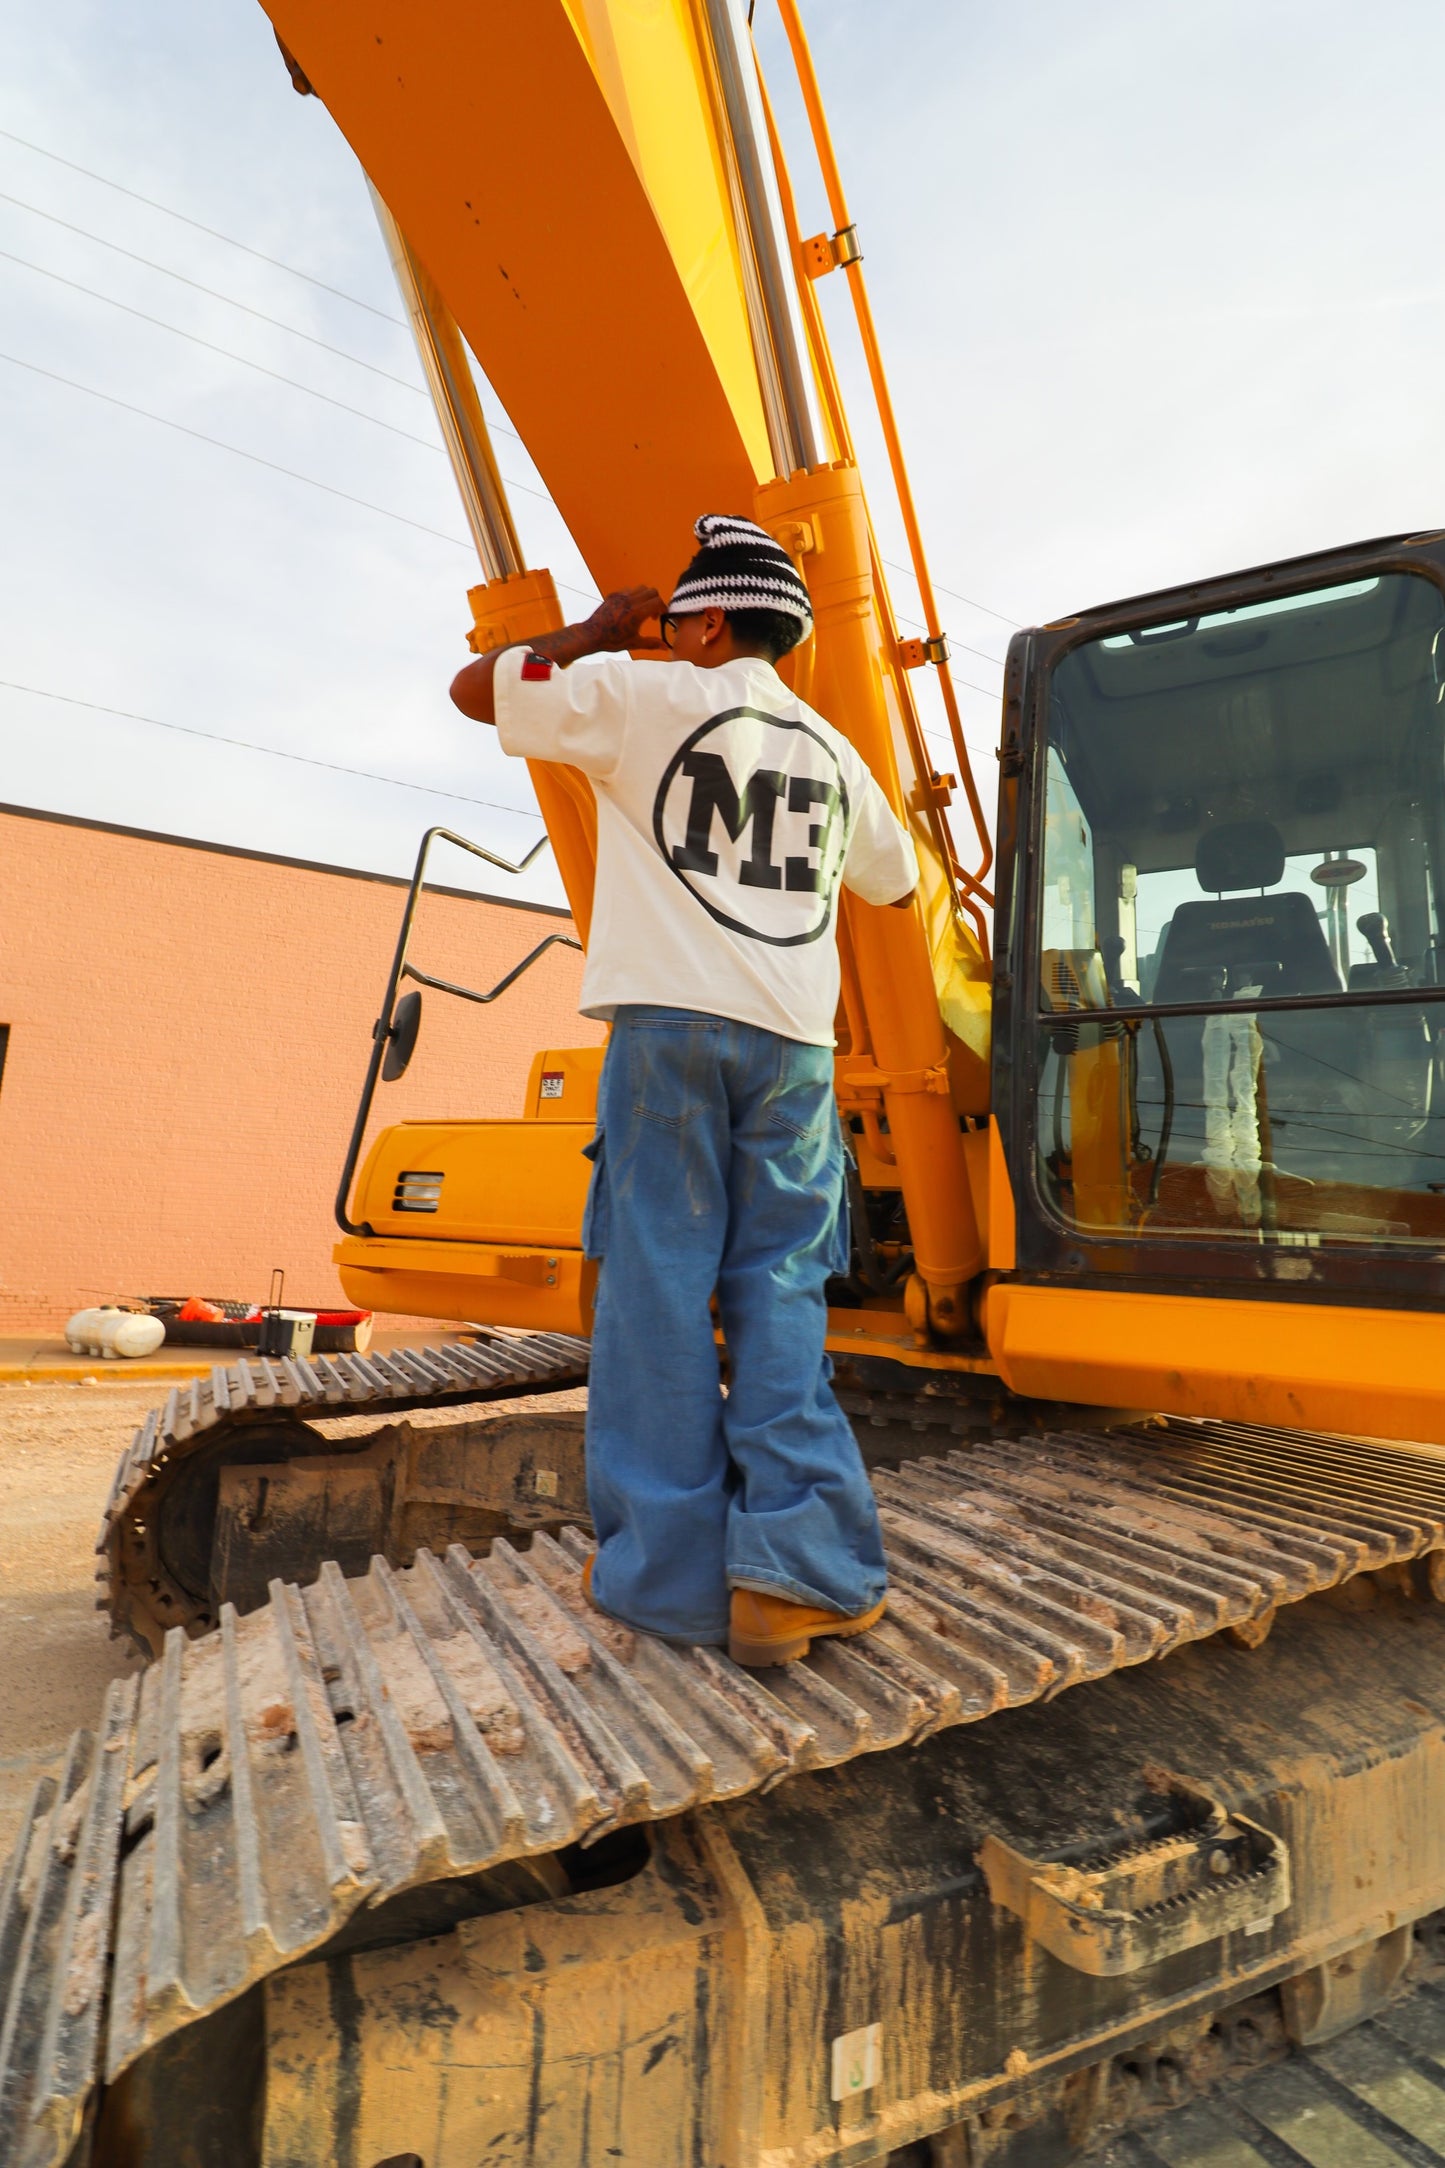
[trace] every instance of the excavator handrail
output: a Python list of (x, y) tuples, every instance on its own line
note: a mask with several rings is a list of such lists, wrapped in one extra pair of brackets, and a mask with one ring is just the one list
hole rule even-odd
[(409, 963), (404, 968), (402, 976), (423, 986), (481, 1005), (490, 1004), (504, 993), (551, 947), (561, 945), (582, 952), (582, 944), (572, 936), (556, 933), (546, 937), (504, 975), (490, 990), (483, 992), (465, 987), (421, 971)]
[(776, 0), (791, 53), (835, 227), (834, 243), (847, 236), (849, 247), (834, 258), (845, 269), (873, 395), (883, 434), (926, 622), (926, 647), (938, 673), (949, 729), (982, 855), (976, 874), (959, 867), (959, 877), (972, 894), (991, 907), (994, 898), (984, 882), (994, 854), (963, 733), (959, 707), (909, 479), (856, 242), (856, 232), (849, 212), (811, 54), (795, 0)]
[(398, 991), (404, 978), (483, 1005), (499, 997), (552, 946), (563, 945), (580, 950), (583, 945), (570, 935), (551, 933), (485, 994), (420, 972), (408, 962), (408, 952), (431, 846), (438, 840), (447, 841), (509, 874), (520, 876), (550, 841), (546, 832), (516, 864), (442, 826), (433, 826), (424, 832), (410, 885), (380, 1013), (373, 1027), (371, 1053), (335, 1201), (335, 1219), (344, 1234), (373, 1236), (371, 1223), (351, 1221), (347, 1206), (382, 1065), (397, 1030)]
[[(916, 773), (925, 786), (925, 811), (938, 853), (950, 879), (953, 901), (971, 915), (985, 956), (989, 953), (988, 927), (981, 910), (970, 895), (958, 892), (976, 885), (960, 865), (950, 829), (935, 786), (937, 770), (927, 746), (902, 660), (894, 616), (870, 518), (869, 531), (872, 576), (899, 671), (900, 709)], [(855, 453), (827, 336), (810, 278), (798, 281), (804, 327), (823, 400), (827, 422), (837, 455), (856, 465)], [(801, 260), (801, 238), (791, 180), (765, 77), (759, 66), (758, 79), (785, 227), (795, 260)]]

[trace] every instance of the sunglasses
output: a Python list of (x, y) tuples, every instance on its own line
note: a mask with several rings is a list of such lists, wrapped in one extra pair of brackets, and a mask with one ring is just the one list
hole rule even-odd
[(663, 613), (659, 620), (659, 632), (664, 647), (670, 651), (674, 648), (678, 625), (678, 619), (670, 613)]

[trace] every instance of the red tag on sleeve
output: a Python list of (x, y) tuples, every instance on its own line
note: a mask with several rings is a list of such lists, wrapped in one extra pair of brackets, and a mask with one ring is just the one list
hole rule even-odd
[(521, 666), (520, 677), (523, 682), (544, 682), (549, 680), (554, 668), (552, 660), (530, 651), (524, 658)]

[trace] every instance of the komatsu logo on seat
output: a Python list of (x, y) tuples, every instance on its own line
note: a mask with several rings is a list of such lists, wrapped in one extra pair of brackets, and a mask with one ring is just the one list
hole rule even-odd
[(654, 837), (666, 862), (713, 918), (733, 931), (777, 946), (803, 945), (817, 939), (828, 929), (848, 838), (850, 810), (840, 763), (828, 742), (806, 722), (775, 717), (753, 708), (738, 708), (711, 718), (679, 747), (662, 776), (654, 806)]

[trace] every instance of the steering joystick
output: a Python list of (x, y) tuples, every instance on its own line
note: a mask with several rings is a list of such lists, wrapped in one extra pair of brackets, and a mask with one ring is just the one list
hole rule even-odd
[(1369, 945), (1377, 963), (1383, 967), (1397, 967), (1398, 960), (1394, 952), (1388, 921), (1380, 911), (1361, 915), (1356, 922), (1357, 929)]

